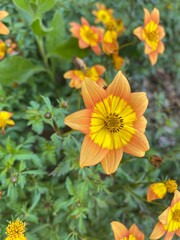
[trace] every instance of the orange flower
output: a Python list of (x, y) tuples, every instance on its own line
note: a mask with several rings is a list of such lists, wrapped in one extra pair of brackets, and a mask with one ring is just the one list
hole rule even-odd
[(115, 54), (116, 54), (117, 51), (118, 53), (119, 47), (118, 42), (116, 40), (111, 43), (107, 42), (103, 40), (102, 45), (103, 52), (108, 55)]
[(133, 224), (130, 228), (129, 230), (121, 223), (116, 221), (112, 221), (114, 222), (111, 222), (111, 226), (114, 234), (114, 239), (117, 240), (144, 240), (144, 233), (140, 231), (136, 225), (137, 224)]
[(71, 27), (71, 29), (70, 30), (73, 36), (73, 37), (78, 38), (79, 47), (83, 49), (89, 47), (91, 47), (92, 51), (97, 55), (99, 55), (101, 52), (100, 45), (99, 47), (100, 42), (102, 42), (103, 35), (103, 31), (101, 28), (93, 27), (95, 26), (90, 26), (87, 20), (86, 19), (82, 17), (81, 20), (82, 25), (78, 24), (79, 23), (72, 22), (70, 23)]
[(5, 126), (8, 125), (15, 125), (14, 121), (10, 119), (12, 115), (12, 113), (5, 111), (0, 111), (0, 128), (2, 128), (2, 132), (4, 135), (5, 131)]
[(145, 16), (144, 17), (144, 27), (137, 27), (133, 32), (139, 39), (145, 43), (145, 54), (147, 54), (148, 55), (152, 65), (153, 65), (157, 62), (158, 56), (158, 54), (162, 54), (164, 51), (164, 45), (162, 41), (161, 42), (162, 39), (165, 35), (164, 29), (163, 27), (159, 25), (160, 14), (158, 9), (154, 8), (150, 15), (149, 11), (146, 9), (144, 9)]
[(178, 235), (180, 238), (180, 192), (177, 190), (176, 189), (174, 196), (174, 197), (169, 207), (165, 210), (163, 212), (158, 218), (159, 220), (157, 224), (155, 226), (149, 238), (155, 240), (160, 238), (165, 234), (164, 240), (170, 240), (173, 238), (174, 234)]
[(0, 11), (0, 34), (6, 35), (9, 34), (9, 30), (1, 21), (2, 19), (9, 15), (9, 13), (5, 11)]
[(0, 59), (1, 61), (4, 57), (6, 53), (6, 46), (5, 42), (3, 42), (0, 38)]
[(70, 83), (69, 84), (70, 87), (78, 89), (81, 88), (83, 82), (85, 78), (89, 78), (94, 81), (100, 86), (102, 87), (106, 85), (104, 79), (103, 79), (100, 77), (105, 71), (106, 70), (104, 66), (100, 65), (94, 65), (94, 66), (80, 70), (71, 70), (65, 73), (64, 76), (65, 79), (71, 79)]
[(105, 5), (104, 4), (96, 3), (97, 10), (93, 10), (92, 14), (93, 12), (93, 16), (94, 15), (97, 17), (95, 21), (96, 23), (101, 22), (104, 24), (106, 24), (106, 23), (109, 19), (110, 18), (112, 17), (113, 11), (112, 9), (107, 9)]
[(164, 182), (159, 182), (151, 184), (148, 189), (147, 194), (147, 201), (149, 202), (156, 199), (161, 199), (165, 196), (167, 192), (172, 193), (174, 193), (178, 186), (175, 180), (172, 180), (170, 179)]
[(80, 131), (86, 135), (82, 144), (82, 147), (80, 155), (80, 167), (96, 165), (101, 162), (103, 169), (107, 174), (111, 174), (115, 172), (122, 158), (123, 151), (138, 157), (142, 157), (149, 148), (149, 145), (144, 133), (147, 121), (143, 116), (143, 114), (147, 107), (148, 101), (145, 92), (131, 93), (130, 91), (130, 87), (128, 82), (124, 75), (119, 71), (112, 83), (108, 86), (106, 90), (97, 85), (94, 81), (87, 79), (84, 80), (82, 86), (82, 94), (86, 109), (73, 113), (65, 118), (65, 124), (76, 130)]

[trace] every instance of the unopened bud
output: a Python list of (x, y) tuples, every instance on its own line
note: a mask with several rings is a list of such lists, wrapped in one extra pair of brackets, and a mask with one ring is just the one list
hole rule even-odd
[(10, 180), (11, 180), (12, 183), (16, 183), (18, 179), (17, 176), (12, 176)]
[(44, 115), (45, 118), (47, 119), (51, 119), (52, 118), (52, 114), (50, 112), (46, 112)]
[(159, 167), (163, 164), (164, 160), (163, 162), (163, 158), (160, 157), (155, 155), (151, 155), (153, 156), (150, 156), (150, 163), (154, 166), (158, 168)]

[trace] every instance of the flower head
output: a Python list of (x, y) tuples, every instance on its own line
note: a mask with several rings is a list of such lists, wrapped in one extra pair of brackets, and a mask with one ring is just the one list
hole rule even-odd
[(93, 12), (93, 15), (97, 16), (96, 17), (95, 23), (96, 21), (96, 23), (101, 22), (104, 24), (106, 24), (110, 17), (111, 19), (113, 12), (113, 10), (111, 9), (107, 9), (105, 5), (104, 4), (96, 3), (97, 10), (93, 10), (92, 14)]
[(80, 155), (80, 167), (91, 166), (101, 162), (103, 169), (107, 174), (111, 174), (115, 172), (122, 158), (123, 152), (131, 154), (135, 156), (142, 157), (149, 148), (148, 142), (144, 134), (147, 122), (143, 115), (143, 114), (147, 107), (148, 101), (145, 92), (131, 93), (130, 91), (130, 87), (128, 82), (124, 75), (119, 71), (112, 83), (108, 86), (106, 90), (97, 85), (94, 81), (87, 79), (84, 80), (82, 86), (82, 94), (86, 109), (77, 112), (70, 115), (65, 118), (65, 123), (72, 128), (80, 131), (86, 135), (82, 144), (82, 147)]
[(164, 45), (162, 41), (161, 42), (162, 39), (165, 35), (164, 29), (163, 27), (159, 25), (160, 14), (158, 9), (154, 8), (152, 12), (150, 14), (149, 11), (146, 9), (144, 9), (144, 15), (145, 13), (144, 20), (144, 25), (142, 28), (141, 26), (136, 28), (133, 33), (142, 41), (145, 43), (145, 54), (147, 54), (148, 55), (152, 65), (153, 65), (157, 62), (158, 54), (162, 54), (164, 51)]
[(101, 41), (102, 43), (103, 33), (103, 29), (92, 26), (90, 26), (90, 25), (86, 19), (82, 17), (81, 20), (82, 25), (78, 24), (79, 23), (72, 22), (70, 23), (71, 27), (70, 30), (73, 36), (73, 37), (78, 38), (79, 47), (83, 49), (89, 47), (91, 47), (92, 51), (97, 55), (99, 55), (101, 52), (100, 46), (99, 45)]
[(164, 182), (159, 182), (151, 184), (148, 189), (147, 194), (147, 201), (149, 201), (149, 202), (156, 199), (161, 199), (165, 197), (163, 196), (165, 196), (167, 192), (172, 193), (174, 193), (177, 188), (177, 184), (175, 180), (172, 180), (170, 179)]
[(111, 222), (111, 226), (114, 234), (114, 239), (117, 240), (144, 240), (144, 233), (140, 231), (136, 225), (137, 224), (133, 224), (130, 228), (129, 230), (121, 223), (116, 221), (112, 221), (114, 222)]
[[(72, 70), (68, 71), (64, 74), (64, 78), (68, 79), (72, 79), (71, 80), (69, 84), (70, 87), (78, 89), (81, 88), (83, 82), (85, 78), (89, 78), (94, 81), (99, 85), (102, 87), (105, 86), (105, 82), (101, 77), (101, 76), (105, 71), (106, 70), (104, 66), (100, 65), (95, 65), (89, 68), (87, 67), (85, 63), (82, 59), (76, 58), (76, 66), (78, 64), (80, 65), (76, 67), (79, 69), (75, 70)], [(78, 62), (77, 61), (78, 59)]]
[(121, 69), (123, 64), (124, 64), (124, 59), (117, 54), (116, 53), (112, 55), (112, 56), (114, 67), (116, 70), (120, 70)]
[(178, 235), (180, 238), (180, 192), (177, 190), (176, 189), (174, 196), (174, 197), (169, 207), (165, 210), (163, 212), (158, 218), (159, 221), (158, 222), (155, 226), (149, 238), (155, 240), (160, 238), (164, 235), (165, 235), (164, 240), (170, 240), (173, 238), (174, 234)]
[(10, 112), (4, 111), (0, 111), (0, 128), (2, 128), (2, 133), (5, 133), (5, 126), (8, 125), (15, 125), (14, 121), (10, 119), (12, 115), (12, 113)]
[(4, 57), (6, 53), (6, 46), (5, 42), (0, 39), (0, 59), (1, 61)]
[(1, 21), (2, 19), (9, 15), (9, 13), (5, 11), (0, 11), (0, 34), (6, 35), (9, 34), (9, 30)]
[(9, 222), (9, 223), (6, 229), (7, 238), (4, 240), (27, 240), (27, 239), (24, 235), (25, 231), (26, 223), (25, 223), (18, 219), (14, 220), (16, 221)]

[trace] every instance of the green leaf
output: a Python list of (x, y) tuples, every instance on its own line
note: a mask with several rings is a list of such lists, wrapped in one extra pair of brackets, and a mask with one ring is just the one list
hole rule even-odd
[(18, 82), (20, 84), (26, 82), (30, 77), (36, 73), (44, 71), (46, 71), (42, 66), (38, 66), (34, 65), (31, 61), (25, 58), (18, 56), (12, 56), (0, 62), (0, 83), (3, 85), (10, 85), (14, 82)]
[(52, 9), (55, 5), (57, 1), (55, 0), (38, 0), (37, 3), (38, 9), (37, 7), (36, 16), (41, 16), (45, 13)]
[(47, 35), (46, 40), (46, 48), (48, 52), (49, 52), (55, 49), (59, 44), (61, 42), (65, 39), (65, 23), (64, 18), (61, 12), (58, 10), (54, 15), (53, 19), (49, 27), (53, 29), (50, 33), (50, 34)]
[(75, 191), (72, 183), (69, 177), (67, 177), (66, 182), (66, 187), (70, 195), (75, 195)]
[(29, 1), (30, 0), (13, 0), (13, 3), (20, 9), (26, 12), (26, 14), (27, 14), (32, 18), (33, 18), (34, 14), (32, 7), (31, 9), (31, 5)]
[(40, 19), (36, 19), (32, 24), (31, 27), (35, 35), (37, 35), (39, 37), (45, 36), (47, 33), (51, 31), (51, 30), (52, 29), (48, 28), (45, 27)]
[(84, 57), (88, 55), (89, 51), (88, 49), (81, 49), (78, 47), (78, 43), (76, 39), (72, 38), (70, 38), (70, 39), (62, 43), (58, 46), (50, 53), (49, 52), (48, 57), (55, 56), (62, 58), (62, 59), (71, 60), (74, 56), (79, 57)]

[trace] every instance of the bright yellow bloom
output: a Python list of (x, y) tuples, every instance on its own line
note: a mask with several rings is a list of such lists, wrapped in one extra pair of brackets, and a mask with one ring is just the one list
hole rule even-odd
[(10, 222), (6, 229), (6, 232), (7, 236), (5, 240), (27, 240), (27, 239), (24, 235), (25, 231), (26, 223), (25, 223), (18, 219), (17, 219), (14, 221)]
[(3, 42), (0, 38), (0, 59), (1, 61), (4, 57), (6, 53), (6, 46), (5, 42)]
[(71, 29), (70, 30), (73, 36), (73, 37), (78, 38), (79, 47), (83, 49), (89, 47), (91, 47), (92, 51), (97, 55), (101, 54), (101, 50), (99, 45), (102, 41), (103, 35), (103, 29), (92, 26), (90, 26), (90, 25), (86, 19), (82, 17), (81, 20), (82, 25), (78, 24), (79, 23), (72, 22), (70, 23), (71, 27)]
[(143, 115), (143, 114), (147, 107), (148, 101), (145, 92), (131, 93), (129, 83), (123, 74), (119, 70), (112, 83), (108, 86), (106, 90), (100, 87), (93, 81), (87, 78), (83, 81), (82, 88), (82, 94), (86, 108), (86, 109), (77, 112), (70, 115), (65, 118), (65, 123), (72, 128), (80, 131), (86, 134), (82, 146), (80, 157), (80, 167), (91, 166), (101, 162), (103, 169), (107, 174), (111, 174), (115, 172), (122, 158), (123, 152), (125, 152), (140, 157), (144, 156), (146, 151), (149, 149), (149, 144), (144, 134), (147, 122)]
[(15, 125), (14, 121), (10, 119), (12, 115), (12, 113), (10, 112), (4, 111), (0, 111), (0, 128), (2, 128), (2, 132), (4, 135), (5, 131), (5, 126), (8, 125)]
[(142, 41), (145, 43), (145, 54), (147, 54), (148, 55), (152, 65), (153, 65), (157, 62), (158, 54), (162, 54), (164, 51), (164, 45), (161, 40), (165, 35), (164, 29), (163, 27), (159, 25), (159, 18), (160, 20), (159, 10), (155, 8), (154, 8), (151, 14), (149, 12), (147, 9), (144, 9), (144, 15), (145, 13), (144, 20), (144, 27), (137, 27), (134, 31), (133, 33)]
[(88, 68), (83, 60), (82, 59), (80, 63), (81, 65), (80, 69), (76, 70), (72, 70), (68, 71), (64, 74), (64, 78), (67, 79), (71, 79), (70, 83), (69, 84), (70, 87), (78, 89), (81, 88), (82, 84), (82, 82), (86, 79), (84, 78), (89, 78), (94, 81), (100, 86), (102, 87), (106, 85), (105, 81), (101, 77), (101, 76), (105, 71), (106, 70), (104, 66), (100, 65), (95, 65), (89, 68)]
[(180, 192), (177, 190), (176, 189), (174, 196), (174, 197), (169, 207), (160, 215), (158, 219), (159, 219), (158, 223), (155, 226), (150, 236), (150, 239), (155, 240), (160, 238), (164, 235), (165, 235), (164, 240), (169, 240), (173, 239), (174, 234), (178, 235), (180, 238)]
[(112, 221), (114, 222), (111, 222), (111, 226), (114, 234), (114, 239), (117, 240), (144, 240), (144, 233), (140, 231), (136, 225), (137, 224), (133, 224), (130, 228), (129, 230), (121, 223), (116, 221)]
[(0, 11), (0, 34), (6, 35), (9, 34), (9, 30), (1, 21), (2, 19), (9, 15), (9, 13), (5, 11)]
[(104, 4), (96, 3), (97, 10), (93, 10), (92, 14), (93, 12), (93, 15), (97, 16), (96, 17), (95, 23), (96, 21), (96, 23), (101, 22), (104, 24), (106, 24), (110, 17), (111, 19), (113, 12), (113, 10), (111, 9), (107, 9), (105, 5)]
[(167, 192), (172, 193), (174, 193), (177, 188), (177, 184), (175, 180), (172, 180), (170, 179), (164, 182), (159, 182), (151, 184), (148, 189), (147, 194), (147, 201), (149, 201), (149, 202), (156, 199), (161, 199), (165, 197), (163, 196), (165, 196)]

